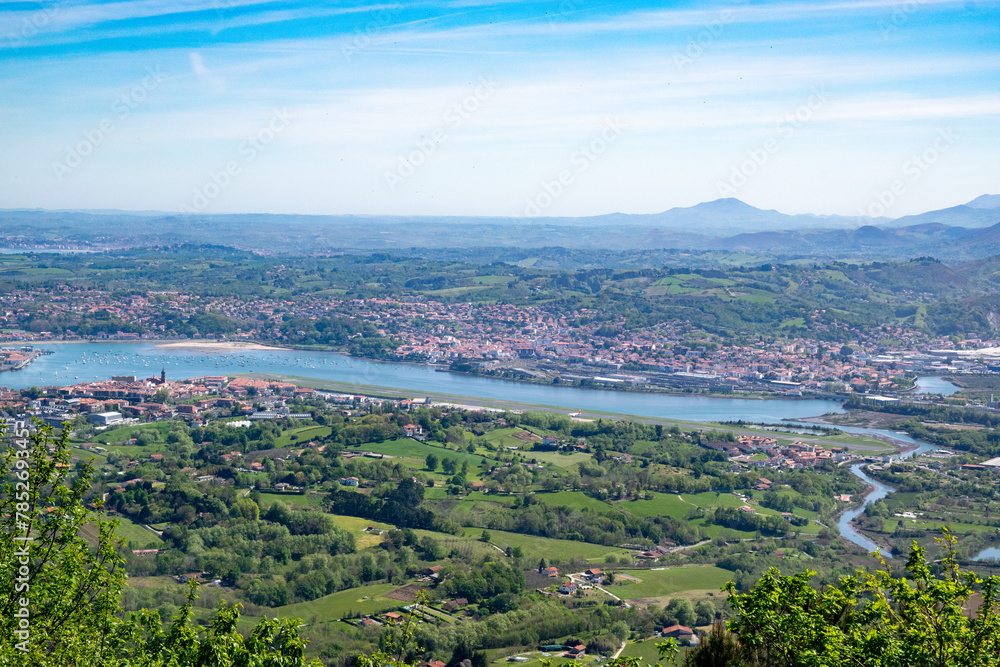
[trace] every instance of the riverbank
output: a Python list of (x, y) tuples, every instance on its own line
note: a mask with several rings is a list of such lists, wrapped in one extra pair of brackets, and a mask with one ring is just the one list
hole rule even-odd
[(168, 338), (159, 338), (155, 339), (106, 340), (96, 339), (74, 340), (52, 340), (46, 339), (41, 341), (27, 340), (5, 342), (0, 347), (15, 346), (28, 346), (83, 344), (93, 345), (124, 344), (138, 344), (151, 345), (157, 349), (211, 352), (223, 352), (253, 350), (271, 351), (280, 350), (286, 351), (292, 348), (267, 345), (253, 341), (237, 341), (203, 340)]
[[(283, 345), (269, 341), (249, 340), (245, 341), (199, 340), (176, 338), (151, 338), (147, 339), (112, 340), (108, 339), (20, 341), (10, 344), (33, 345), (51, 344), (63, 346), (70, 344), (100, 345), (137, 344), (149, 345), (164, 351), (185, 351), (212, 354), (227, 354), (245, 352), (262, 352), (295, 351), (334, 355), (365, 362), (432, 369), (436, 372), (447, 375), (541, 387), (564, 388), (650, 397), (657, 396), (699, 399), (774, 402), (844, 401), (842, 395), (821, 393), (802, 395), (790, 395), (776, 391), (713, 391), (712, 387), (705, 386), (674, 388), (657, 384), (631, 386), (621, 382), (601, 382), (597, 384), (552, 380), (535, 377), (505, 376), (454, 369), (451, 365), (409, 360), (391, 359), (350, 355), (346, 350), (321, 346)], [(628, 373), (640, 373), (643, 371), (633, 370)]]
[[(691, 431), (729, 431), (736, 435), (759, 436), (762, 430), (723, 424), (719, 420), (699, 421), (590, 408), (586, 408), (581, 411), (580, 406), (541, 404), (505, 399), (488, 398), (477, 396), (450, 394), (430, 391), (420, 393), (380, 386), (324, 380), (292, 375), (269, 373), (239, 373), (240, 376), (271, 380), (287, 381), (316, 389), (355, 393), (392, 400), (404, 398), (430, 398), (433, 404), (460, 406), (467, 409), (508, 410), (513, 412), (536, 411), (575, 416), (579, 412), (577, 419), (593, 421), (599, 419), (626, 420), (651, 424), (676, 425), (680, 428)], [(885, 448), (876, 444), (869, 438), (848, 435), (837, 437), (826, 436), (821, 434), (794, 434), (796, 439), (806, 440), (825, 447), (842, 447), (877, 456), (885, 453)]]
[[(842, 395), (817, 393), (793, 395), (771, 391), (755, 391), (715, 390), (710, 386), (673, 387), (656, 384), (630, 385), (625, 382), (610, 381), (596, 381), (598, 384), (586, 384), (578, 380), (567, 381), (558, 376), (553, 378), (540, 377), (522, 372), (508, 374), (467, 370), (456, 370), (449, 365), (426, 363), (439, 372), (540, 386), (569, 387), (576, 389), (604, 391), (613, 391), (622, 393), (701, 397), (714, 399), (769, 400), (842, 400)], [(649, 371), (635, 370), (622, 371), (618, 373), (642, 374)], [(564, 369), (566, 373), (576, 372), (576, 369)]]
[(208, 353), (222, 353), (235, 351), (252, 350), (270, 351), (281, 350), (288, 350), (288, 348), (269, 346), (253, 342), (233, 341), (177, 341), (157, 343), (154, 347), (158, 349), (194, 351)]
[[(861, 501), (854, 501), (832, 517), (843, 539), (868, 553), (873, 552), (868, 547), (859, 543), (858, 537), (868, 540), (873, 546), (878, 547), (882, 554), (891, 559), (893, 554), (890, 542), (880, 535), (872, 535), (861, 531), (859, 527), (854, 524), (854, 520), (859, 516), (870, 503), (869, 498), (878, 492), (879, 488), (873, 483), (859, 476), (859, 480), (864, 484), (864, 490), (861, 495)], [(854, 536), (845, 533), (844, 524), (848, 525), (853, 532)], [(844, 514), (853, 513), (852, 517), (845, 520)]]

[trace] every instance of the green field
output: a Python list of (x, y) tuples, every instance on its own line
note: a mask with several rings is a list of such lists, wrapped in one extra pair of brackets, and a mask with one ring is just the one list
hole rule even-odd
[(650, 598), (670, 595), (681, 591), (700, 590), (720, 590), (723, 585), (733, 579), (733, 572), (712, 566), (688, 565), (690, 566), (672, 567), (661, 570), (620, 570), (622, 572), (641, 579), (641, 583), (615, 584), (607, 590), (624, 599)]
[(440, 460), (447, 458), (456, 460), (460, 466), (464, 462), (468, 462), (470, 470), (469, 479), (474, 478), (473, 472), (477, 470), (483, 458), (482, 456), (470, 454), (464, 451), (459, 452), (436, 444), (423, 443), (409, 438), (390, 440), (379, 443), (368, 443), (359, 448), (364, 450), (410, 460), (421, 469), (425, 468), (425, 460), (428, 454), (433, 453)]
[(565, 453), (554, 451), (530, 451), (524, 455), (529, 459), (535, 459), (540, 463), (557, 466), (561, 468), (566, 469), (583, 462), (589, 462), (593, 459), (591, 454), (581, 452)]
[(485, 436), (486, 441), (499, 447), (514, 447), (523, 448), (530, 446), (530, 442), (514, 437), (514, 433), (524, 433), (525, 431), (519, 428), (501, 428), (489, 431)]
[(579, 491), (560, 491), (553, 493), (538, 492), (533, 494), (533, 498), (546, 504), (558, 507), (568, 507), (579, 510), (590, 509), (599, 512), (603, 512), (612, 508), (609, 504), (591, 497)]
[[(536, 561), (541, 558), (554, 562), (567, 562), (574, 557), (580, 557), (593, 562), (603, 562), (607, 555), (624, 555), (632, 552), (612, 546), (600, 545), (570, 540), (565, 540), (489, 529), (492, 543), (501, 547), (505, 545), (520, 547), (529, 561)], [(482, 529), (470, 528), (465, 532), (477, 540), (482, 534)]]
[(393, 584), (375, 584), (337, 592), (311, 601), (277, 607), (268, 611), (268, 616), (299, 618), (308, 623), (313, 621), (324, 622), (340, 619), (351, 613), (358, 614), (376, 614), (402, 607), (407, 603), (379, 596), (400, 587)]
[(659, 652), (656, 646), (662, 640), (656, 637), (653, 637), (639, 641), (628, 642), (620, 657), (627, 658), (635, 657), (640, 659), (640, 663), (648, 665), (655, 665), (658, 663), (664, 665), (682, 665), (684, 660), (684, 649), (678, 655), (678, 660), (673, 662), (661, 662)]
[(395, 529), (392, 525), (372, 521), (367, 519), (355, 517), (339, 515), (330, 515), (334, 518), (334, 523), (339, 527), (348, 531), (355, 535), (357, 549), (362, 549), (379, 544), (384, 540), (383, 536), (364, 532), (365, 528), (372, 526), (386, 530)]
[(659, 493), (651, 500), (637, 500), (615, 504), (630, 513), (640, 517), (661, 516), (667, 516), (679, 519), (685, 519), (692, 509), (699, 508), (711, 511), (718, 507), (738, 507), (743, 504), (741, 500), (732, 494), (724, 493), (707, 492), (703, 493), (679, 495), (675, 494)]
[(289, 506), (310, 507), (322, 507), (325, 495), (319, 494), (287, 494), (263, 493), (260, 493), (260, 504), (262, 508), (269, 508), (274, 502), (279, 501)]
[(104, 520), (117, 520), (119, 524), (116, 530), (116, 534), (124, 541), (126, 545), (131, 544), (131, 548), (157, 548), (165, 544), (161, 537), (126, 517), (120, 516), (110, 517), (104, 514), (101, 518)]
[(98, 434), (95, 439), (106, 444), (118, 444), (130, 438), (134, 437), (136, 433), (146, 430), (158, 431), (163, 438), (172, 428), (176, 428), (179, 425), (169, 422), (157, 422), (150, 424), (142, 424), (117, 428)]
[[(308, 426), (295, 429), (285, 430), (275, 441), (275, 448), (281, 448), (288, 447), (303, 446), (311, 440), (325, 437), (331, 434), (332, 430), (330, 427), (322, 426)], [(293, 435), (297, 438), (292, 440)]]
[(994, 526), (943, 521), (930, 519), (901, 519), (896, 517), (883, 520), (883, 532), (890, 534), (896, 530), (899, 521), (903, 521), (904, 530), (921, 530), (928, 531), (939, 537), (942, 529), (946, 527), (953, 533), (961, 534), (966, 533), (993, 533), (1000, 530)]

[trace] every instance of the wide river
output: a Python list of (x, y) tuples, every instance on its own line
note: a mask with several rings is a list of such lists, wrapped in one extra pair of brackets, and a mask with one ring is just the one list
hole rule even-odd
[[(111, 375), (159, 376), (164, 369), (169, 380), (240, 373), (266, 373), (304, 377), (385, 390), (389, 395), (442, 395), (487, 400), (501, 400), (584, 411), (594, 411), (704, 422), (734, 420), (773, 422), (844, 412), (838, 401), (809, 399), (779, 399), (763, 400), (620, 392), (522, 383), (443, 372), (426, 365), (384, 363), (362, 360), (331, 352), (287, 350), (246, 350), (201, 352), (160, 348), (151, 343), (64, 343), (36, 346), (54, 352), (40, 357), (23, 370), (0, 373), (0, 386), (16, 389), (37, 386), (67, 385), (85, 381), (109, 379)], [(851, 521), (869, 504), (885, 496), (894, 490), (870, 478), (856, 464), (851, 469), (858, 477), (876, 487), (860, 508), (843, 513), (839, 522), (842, 536), (871, 551), (876, 546), (852, 527)], [(887, 436), (917, 446), (909, 455), (929, 450), (933, 446), (915, 441), (897, 432), (841, 427), (846, 431)], [(938, 378), (919, 378), (918, 390), (952, 394), (954, 386)]]
[(385, 389), (386, 393), (413, 397), (430, 394), (512, 401), (521, 403), (654, 417), (698, 421), (746, 420), (771, 422), (787, 418), (801, 418), (843, 411), (838, 401), (808, 399), (802, 400), (784, 399), (762, 400), (636, 393), (531, 384), (442, 372), (425, 365), (371, 362), (329, 352), (289, 350), (244, 350), (222, 353), (160, 348), (148, 343), (62, 343), (36, 346), (55, 352), (40, 357), (23, 370), (0, 373), (0, 385), (15, 389), (36, 386), (66, 385), (86, 381), (109, 379), (111, 375), (159, 376), (162, 368), (169, 379), (254, 372), (289, 375)]

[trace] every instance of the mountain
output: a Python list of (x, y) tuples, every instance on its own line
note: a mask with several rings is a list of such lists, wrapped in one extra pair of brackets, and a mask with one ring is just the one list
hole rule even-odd
[[(560, 218), (562, 222), (585, 226), (610, 224), (647, 227), (652, 226), (667, 232), (724, 236), (736, 234), (801, 229), (856, 229), (861, 223), (857, 217), (849, 216), (803, 214), (791, 215), (772, 210), (760, 209), (734, 198), (724, 198), (687, 207), (676, 207), (660, 213), (650, 214), (615, 214), (585, 218)], [(866, 223), (888, 224), (892, 220), (888, 218), (877, 218)]]
[(984, 209), (995, 209), (1000, 208), (1000, 195), (990, 195), (982, 195), (971, 201), (965, 205), (971, 208)]
[(1000, 252), (1000, 195), (983, 195), (965, 205), (894, 219), (861, 220), (848, 216), (790, 215), (773, 210), (762, 210), (732, 197), (651, 214), (612, 214), (584, 217), (388, 216), (377, 215), (159, 214), (155, 212), (0, 210), (0, 246), (15, 249), (95, 249), (190, 243), (221, 245), (267, 253), (405, 252), (418, 253), (426, 249), (534, 249), (557, 248), (593, 252), (636, 252), (655, 250), (742, 252), (763, 256), (881, 259), (928, 256), (954, 261), (968, 261)]
[[(933, 223), (970, 228), (984, 228), (1000, 223), (1000, 207), (990, 207), (980, 204), (977, 208), (970, 205), (962, 205), (915, 215), (905, 216), (892, 221), (893, 226), (905, 227), (929, 223)], [(983, 200), (983, 196), (974, 200), (970, 204)], [(990, 194), (984, 197), (995, 197)], [(992, 200), (986, 199), (986, 203)]]

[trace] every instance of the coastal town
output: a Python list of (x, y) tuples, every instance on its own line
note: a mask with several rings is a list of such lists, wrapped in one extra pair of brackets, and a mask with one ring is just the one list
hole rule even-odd
[[(812, 394), (887, 393), (909, 390), (917, 373), (990, 372), (999, 368), (990, 358), (1000, 343), (971, 333), (962, 336), (935, 337), (899, 326), (887, 325), (872, 331), (837, 323), (816, 325), (817, 336), (836, 328), (835, 342), (792, 335), (756, 336), (721, 336), (680, 320), (641, 328), (587, 323), (596, 313), (583, 308), (561, 313), (539, 306), (481, 303), (445, 303), (419, 296), (400, 298), (344, 299), (304, 296), (293, 299), (258, 299), (205, 297), (174, 292), (113, 297), (109, 292), (64, 287), (52, 290), (28, 290), (3, 295), (0, 341), (37, 344), (52, 341), (230, 340), (254, 341), (277, 346), (320, 347), (394, 361), (441, 364), (453, 370), (535, 382), (674, 391), (746, 392), (792, 396)], [(68, 318), (83, 316), (127, 324), (86, 332), (62, 325)], [(30, 350), (8, 349), (3, 368), (19, 368), (32, 360)], [(357, 330), (336, 341), (321, 338), (332, 322), (349, 324)], [(180, 331), (172, 323), (180, 317), (193, 321), (200, 317), (209, 325)], [(367, 338), (381, 342), (372, 348), (349, 346)]]

